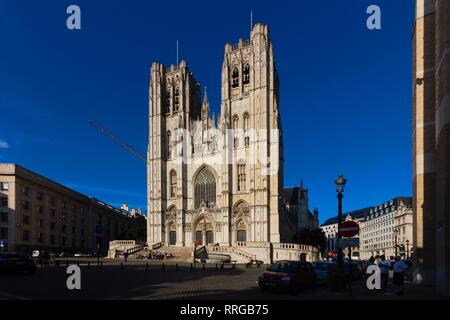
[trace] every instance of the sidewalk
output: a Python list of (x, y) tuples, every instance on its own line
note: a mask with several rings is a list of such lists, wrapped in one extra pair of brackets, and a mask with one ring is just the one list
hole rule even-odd
[[(401, 296), (396, 295), (396, 288), (390, 280), (388, 287), (388, 291), (384, 293), (380, 290), (369, 290), (363, 287), (362, 282), (354, 282), (352, 285), (352, 295), (350, 296), (348, 291), (344, 292), (323, 291), (319, 291), (310, 298), (314, 299), (322, 299), (357, 300), (444, 300), (446, 299), (435, 293), (434, 288), (430, 286), (418, 285), (413, 284), (410, 282), (405, 282), (403, 290), (404, 294)], [(317, 294), (321, 296), (316, 296)]]

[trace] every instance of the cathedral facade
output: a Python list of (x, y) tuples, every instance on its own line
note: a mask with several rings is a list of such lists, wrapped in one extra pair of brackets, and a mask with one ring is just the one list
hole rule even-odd
[(279, 83), (268, 27), (262, 24), (256, 24), (251, 32), (249, 40), (240, 40), (236, 45), (226, 44), (222, 69), (221, 108), (217, 120), (211, 114), (206, 88), (202, 97), (200, 85), (184, 61), (166, 68), (161, 63), (153, 63), (151, 69), (149, 112), (148, 179), (148, 206), (147, 231), (148, 243), (181, 247), (206, 246), (225, 247), (239, 244), (258, 245), (288, 241), (296, 223), (289, 215), (284, 197), (283, 178), (283, 145), (279, 104)]

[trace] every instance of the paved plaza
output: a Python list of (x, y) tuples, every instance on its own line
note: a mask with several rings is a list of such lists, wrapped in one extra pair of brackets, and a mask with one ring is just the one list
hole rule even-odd
[[(0, 275), (0, 300), (7, 300), (62, 299), (66, 300), (79, 299), (134, 300), (184, 299), (195, 300), (286, 300), (343, 299), (380, 299), (384, 300), (403, 299), (434, 299), (438, 298), (429, 287), (419, 287), (407, 284), (405, 290), (405, 296), (401, 297), (391, 294), (385, 294), (364, 290), (360, 281), (353, 282), (353, 296), (346, 293), (333, 292), (326, 288), (320, 286), (313, 290), (308, 290), (293, 294), (260, 291), (256, 283), (258, 276), (265, 268), (238, 266), (234, 269), (228, 268), (222, 269), (213, 265), (206, 265), (204, 269), (202, 265), (197, 264), (194, 270), (190, 264), (178, 264), (178, 270), (175, 263), (166, 263), (163, 267), (161, 262), (150, 263), (147, 270), (146, 262), (130, 261), (122, 266), (120, 261), (103, 261), (103, 267), (98, 267), (94, 259), (85, 259), (78, 262), (81, 268), (81, 290), (67, 290), (66, 281), (69, 276), (66, 272), (66, 261), (61, 261), (60, 266), (40, 267), (35, 275)], [(70, 260), (68, 264), (75, 264), (79, 260)]]

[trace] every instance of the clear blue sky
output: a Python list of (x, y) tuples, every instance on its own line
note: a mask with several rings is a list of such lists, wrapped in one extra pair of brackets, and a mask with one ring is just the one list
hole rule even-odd
[[(220, 105), (220, 81), (224, 44), (249, 36), (251, 7), (254, 14), (254, 21), (269, 24), (281, 86), (281, 112), (284, 131), (285, 153), (285, 186), (298, 185), (302, 176), (310, 192), (310, 206), (319, 208), (322, 221), (336, 213), (336, 197), (334, 180), (341, 171), (349, 179), (344, 199), (344, 211), (378, 204), (398, 195), (410, 195), (412, 191), (411, 104), (411, 40), (415, 2), (410, 0), (286, 1), (236, 1), (234, 6), (222, 1), (44, 1), (0, 0), (0, 162), (17, 163), (59, 182), (115, 205), (125, 202), (146, 209), (146, 165), (86, 124), (86, 118), (97, 121), (142, 153), (146, 153), (148, 128), (148, 89), (150, 64), (156, 60), (168, 65), (176, 62), (176, 39), (180, 41), (180, 58), (188, 60), (188, 65), (202, 85), (206, 84), (213, 111), (217, 112)], [(66, 30), (66, 7), (71, 4), (80, 5), (82, 12), (82, 31)], [(380, 5), (382, 12), (382, 31), (371, 31), (366, 28), (366, 8), (372, 4)]]

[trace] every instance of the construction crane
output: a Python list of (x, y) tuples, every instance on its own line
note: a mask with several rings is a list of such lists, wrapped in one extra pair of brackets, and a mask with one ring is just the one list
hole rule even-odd
[(146, 162), (146, 158), (127, 144), (111, 133), (105, 128), (99, 125), (93, 121), (91, 120), (87, 120), (87, 123), (98, 130), (101, 133), (107, 136), (112, 140), (123, 147), (125, 149), (136, 157), (140, 159), (145, 162)]

